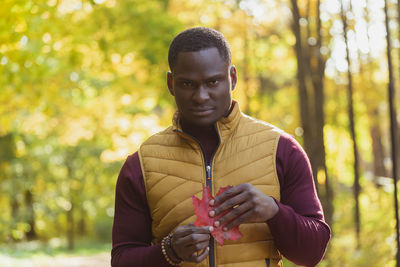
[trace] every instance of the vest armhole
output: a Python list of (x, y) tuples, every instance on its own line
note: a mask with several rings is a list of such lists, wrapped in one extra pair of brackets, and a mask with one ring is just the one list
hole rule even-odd
[[(279, 188), (282, 188), (281, 187), (277, 171), (276, 164), (276, 158), (278, 146), (279, 140), (283, 132), (281, 131), (280, 130), (275, 138), (273, 148), (273, 165), (276, 182), (279, 186)], [(276, 200), (280, 201), (281, 195), (281, 193), (279, 189), (279, 199)]]
[(139, 147), (138, 152), (139, 160), (142, 173), (143, 182), (145, 187), (145, 191), (147, 203), (149, 203), (148, 197), (147, 194), (147, 182), (145, 169), (143, 164), (142, 149), (143, 144)]

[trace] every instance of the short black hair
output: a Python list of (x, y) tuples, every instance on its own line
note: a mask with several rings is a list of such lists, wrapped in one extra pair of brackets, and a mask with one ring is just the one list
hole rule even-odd
[(231, 53), (229, 44), (223, 34), (216, 30), (211, 28), (203, 27), (193, 27), (195, 28), (190, 28), (180, 33), (175, 37), (171, 43), (169, 48), (168, 59), (169, 66), (171, 70), (175, 66), (179, 52), (196, 52), (205, 49), (214, 47), (218, 49), (220, 56), (226, 61), (227, 65), (231, 65)]

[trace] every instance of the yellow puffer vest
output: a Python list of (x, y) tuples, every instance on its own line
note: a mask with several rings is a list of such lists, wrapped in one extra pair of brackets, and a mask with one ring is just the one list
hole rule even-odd
[[(180, 225), (184, 225), (194, 222), (196, 218), (193, 209), (191, 195), (201, 198), (202, 187), (206, 184), (206, 168), (203, 153), (200, 146), (194, 139), (182, 132), (176, 115), (174, 125), (151, 137), (143, 143), (139, 150), (139, 155), (152, 221), (153, 243), (157, 243), (170, 232)], [(235, 186), (244, 183), (250, 183), (264, 193), (280, 200), (280, 188), (276, 170), (276, 150), (281, 131), (275, 127), (242, 114), (239, 109), (238, 103), (234, 102), (234, 108), (228, 117), (220, 119), (216, 124), (217, 129), (220, 139), (220, 144), (213, 158), (211, 167), (212, 191), (214, 195), (220, 187), (231, 185)], [(214, 243), (214, 258), (215, 266), (222, 267), (235, 267), (282, 266), (281, 256), (276, 248), (267, 223), (251, 223), (239, 225), (243, 237), (236, 241), (226, 240), (223, 247)], [(209, 258), (199, 264), (185, 263), (181, 266), (209, 266)]]

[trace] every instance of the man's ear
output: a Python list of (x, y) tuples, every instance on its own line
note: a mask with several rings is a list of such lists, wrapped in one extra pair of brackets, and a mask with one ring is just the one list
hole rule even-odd
[(232, 65), (230, 69), (230, 75), (232, 86), (232, 91), (234, 90), (237, 82), (237, 74), (236, 69), (234, 65)]
[(169, 71), (167, 73), (167, 84), (169, 91), (172, 96), (174, 96), (173, 83), (173, 78), (172, 73), (173, 72)]

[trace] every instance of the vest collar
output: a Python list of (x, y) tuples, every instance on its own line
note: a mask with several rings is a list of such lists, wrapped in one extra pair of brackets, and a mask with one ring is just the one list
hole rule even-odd
[(236, 128), (239, 123), (242, 114), (241, 113), (240, 109), (239, 104), (237, 101), (233, 100), (232, 103), (233, 107), (230, 113), (227, 117), (222, 117), (216, 124), (217, 130), (220, 137), (220, 143), (222, 144), (231, 134)]
[[(220, 138), (221, 143), (224, 143), (223, 142), (227, 136), (229, 136), (232, 131), (236, 128), (240, 120), (241, 114), (241, 112), (238, 101), (233, 100), (232, 103), (233, 108), (232, 109), (230, 113), (227, 117), (222, 117), (216, 124), (217, 131)], [(180, 121), (180, 116), (178, 111), (176, 111), (173, 117), (173, 126), (172, 126), (174, 131), (183, 132), (182, 127)]]

